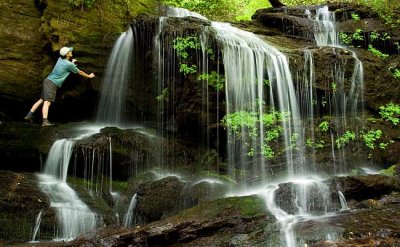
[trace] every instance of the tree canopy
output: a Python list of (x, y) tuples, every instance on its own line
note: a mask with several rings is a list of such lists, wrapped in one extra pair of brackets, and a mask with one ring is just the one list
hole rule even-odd
[[(257, 9), (272, 7), (280, 7), (284, 5), (290, 6), (318, 4), (326, 2), (326, 0), (161, 0), (163, 4), (187, 9), (201, 14), (213, 20), (225, 21), (240, 20), (250, 20), (252, 16)], [(400, 1), (396, 0), (332, 0), (329, 2), (335, 2), (359, 4), (371, 7), (382, 16), (391, 14), (392, 10), (400, 7)]]

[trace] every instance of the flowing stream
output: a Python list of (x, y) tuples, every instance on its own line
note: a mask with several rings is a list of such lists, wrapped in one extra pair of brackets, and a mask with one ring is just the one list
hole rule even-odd
[[(318, 100), (314, 85), (315, 81), (315, 62), (312, 50), (304, 50), (303, 84), (296, 88), (288, 59), (283, 53), (257, 35), (234, 27), (226, 23), (212, 22), (199, 37), (201, 50), (197, 64), (201, 73), (210, 73), (206, 52), (211, 39), (216, 41), (221, 52), (223, 62), (226, 109), (227, 115), (234, 116), (240, 114), (252, 120), (251, 124), (239, 127), (227, 126), (227, 154), (229, 175), (237, 180), (245, 191), (255, 184), (265, 186), (259, 193), (265, 199), (267, 207), (281, 226), (281, 246), (294, 247), (303, 241), (295, 232), (295, 226), (298, 222), (331, 215), (336, 210), (332, 203), (328, 186), (318, 177), (313, 177), (316, 160), (313, 155), (307, 157), (305, 150), (306, 138), (305, 129), (311, 133), (310, 141), (316, 142), (314, 120), (316, 114), (314, 102)], [(56, 210), (59, 223), (55, 240), (72, 240), (80, 234), (92, 231), (103, 221), (84, 204), (66, 182), (67, 173), (75, 139), (65, 139), (56, 141), (50, 151), (43, 174), (38, 175), (41, 188), (51, 197), (51, 206)], [(119, 37), (111, 54), (101, 89), (101, 95), (96, 118), (96, 123), (118, 126), (126, 124), (125, 112), (127, 87), (133, 81), (132, 74), (135, 42), (148, 42), (148, 40), (138, 40), (137, 34), (140, 30), (133, 27)], [(343, 127), (347, 127), (348, 116), (356, 117), (362, 107), (359, 103), (363, 88), (363, 66), (354, 53), (350, 52), (355, 61), (349, 92), (342, 92), (345, 80), (346, 63), (334, 64), (331, 74), (338, 90), (327, 96), (330, 107), (329, 111)], [(177, 80), (175, 54), (171, 54), (169, 50), (163, 50), (166, 45), (172, 46), (173, 40), (162, 35), (167, 17), (160, 17), (153, 38), (154, 58), (157, 70), (157, 89), (160, 97), (166, 94), (166, 78)], [(333, 52), (343, 49), (338, 42), (334, 14), (324, 7), (315, 12), (315, 39), (318, 46), (329, 46)], [(285, 183), (291, 183), (293, 198), (293, 212), (286, 212), (276, 203), (275, 192), (280, 188), (279, 184), (270, 182), (276, 171), (285, 175)], [(162, 111), (169, 102), (160, 99), (157, 111), (162, 136), (174, 139), (175, 127), (174, 112), (166, 114)], [(335, 172), (346, 172), (346, 155), (342, 149), (336, 152), (332, 148), (332, 155), (335, 162)], [(127, 227), (133, 226), (134, 222), (133, 212), (137, 202), (137, 194), (133, 194), (123, 224)], [(206, 18), (182, 9), (169, 9), (167, 15), (178, 17), (191, 16), (202, 19)], [(278, 149), (271, 144), (278, 141), (284, 143), (279, 147), (284, 157), (278, 166), (270, 161)], [(88, 158), (88, 170), (85, 178), (94, 180), (95, 150), (92, 152), (93, 158)], [(109, 170), (110, 180), (109, 189), (112, 194), (112, 141), (110, 136), (109, 140)], [(208, 113), (209, 101), (209, 85), (203, 84), (203, 100)], [(163, 176), (167, 173), (164, 167), (164, 149), (160, 148), (158, 161)], [(347, 205), (343, 194), (339, 193), (342, 210), (347, 210)], [(331, 135), (333, 145), (337, 136)], [(211, 121), (207, 113), (207, 124)], [(269, 122), (277, 122), (276, 127)], [(175, 90), (172, 85), (168, 90)], [(164, 129), (170, 130), (164, 133)]]
[[(50, 207), (54, 208), (58, 222), (55, 234), (54, 241), (68, 241), (74, 239), (79, 235), (93, 231), (97, 228), (102, 221), (101, 217), (92, 212), (90, 208), (82, 201), (80, 199), (76, 193), (67, 183), (67, 175), (69, 163), (71, 156), (75, 139), (61, 139), (54, 143), (50, 150), (45, 164), (44, 173), (37, 175), (39, 180), (39, 185), (44, 192), (50, 197)], [(88, 135), (84, 135), (78, 138), (81, 138)]]

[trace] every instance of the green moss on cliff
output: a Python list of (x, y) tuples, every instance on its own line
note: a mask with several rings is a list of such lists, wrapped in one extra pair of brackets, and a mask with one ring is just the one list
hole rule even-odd
[(255, 196), (246, 196), (244, 197), (235, 197), (223, 198), (213, 201), (201, 204), (197, 206), (184, 211), (177, 215), (178, 217), (183, 218), (188, 218), (193, 217), (207, 219), (211, 219), (218, 216), (219, 217), (226, 215), (226, 216), (239, 215), (244, 218), (249, 217), (255, 217), (265, 215), (267, 211), (265, 202), (259, 197)]

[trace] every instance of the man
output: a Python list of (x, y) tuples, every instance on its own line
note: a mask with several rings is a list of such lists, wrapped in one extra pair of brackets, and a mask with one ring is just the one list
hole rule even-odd
[[(76, 60), (72, 58), (73, 47), (64, 47), (60, 49), (60, 57), (52, 71), (47, 78), (43, 81), (43, 85), (40, 99), (35, 103), (33, 105), (31, 109), (24, 119), (30, 122), (33, 122), (33, 115), (39, 106), (43, 104), (42, 111), (42, 118), (43, 116), (42, 126), (52, 126), (53, 124), (49, 122), (48, 117), (48, 113), (51, 103), (55, 101), (57, 87), (61, 87), (63, 83), (67, 77), (71, 72), (76, 74), (77, 73), (82, 76), (88, 78), (93, 78), (96, 76), (92, 73), (87, 75), (84, 71), (78, 69), (76, 65), (74, 64)], [(70, 60), (72, 59), (72, 63)]]

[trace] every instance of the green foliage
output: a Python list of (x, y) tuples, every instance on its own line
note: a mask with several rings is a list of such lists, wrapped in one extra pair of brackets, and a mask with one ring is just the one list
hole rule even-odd
[(179, 67), (180, 69), (178, 70), (184, 74), (184, 75), (193, 74), (197, 72), (197, 66), (195, 65), (191, 65), (183, 63), (180, 63)]
[(217, 72), (213, 71), (212, 70), (211, 74), (201, 74), (198, 78), (198, 80), (202, 80), (207, 81), (210, 86), (216, 89), (216, 91), (220, 91), (223, 90), (225, 82), (225, 78), (224, 77), (219, 75)]
[(354, 132), (352, 131), (346, 131), (343, 135), (336, 139), (335, 143), (337, 148), (340, 148), (344, 146), (349, 143), (351, 142), (349, 141), (354, 141), (356, 138), (356, 136)]
[(379, 139), (380, 139), (382, 135), (382, 131), (380, 130), (371, 130), (364, 134), (363, 136), (364, 142), (368, 148), (373, 149), (375, 149), (375, 142)]
[(243, 20), (251, 20), (251, 16), (259, 9), (271, 7), (269, 1), (265, 0), (246, 0), (242, 2), (244, 3), (248, 2), (248, 3), (243, 9), (239, 11), (239, 15), (234, 18), (238, 21)]
[(268, 79), (264, 79), (263, 81), (266, 86), (270, 86), (270, 81)]
[(381, 170), (380, 173), (381, 174), (389, 176), (395, 176), (396, 172), (396, 165), (393, 165), (388, 168), (384, 170)]
[(351, 12), (351, 18), (356, 22), (360, 20), (361, 19), (359, 15), (358, 14), (353, 12), (352, 14)]
[(265, 144), (261, 146), (261, 152), (263, 156), (264, 157), (268, 159), (272, 159), (275, 155), (275, 153), (269, 145)]
[(290, 6), (305, 5), (309, 5), (321, 3), (325, 3), (327, 1), (323, 0), (282, 0), (281, 2), (285, 4)]
[(239, 133), (239, 128), (243, 127), (254, 128), (254, 127), (257, 121), (258, 123), (259, 117), (258, 119), (258, 114), (254, 112), (241, 111), (228, 114), (223, 118), (222, 122), (227, 126), (231, 128), (234, 132)]
[(379, 107), (380, 111), (379, 112), (381, 116), (382, 119), (387, 121), (392, 122), (392, 124), (396, 126), (400, 121), (400, 105), (392, 103), (389, 103), (388, 105), (382, 106)]
[(215, 54), (213, 50), (214, 49), (208, 48), (207, 47), (206, 52), (210, 60), (215, 60)]
[(364, 36), (363, 31), (362, 29), (356, 29), (354, 33), (346, 34), (348, 33), (341, 32), (339, 33), (339, 37), (341, 41), (345, 44), (349, 45), (354, 41), (362, 41), (364, 40)]
[(370, 33), (370, 37), (371, 41), (378, 40), (378, 39), (383, 41), (390, 40), (391, 38), (391, 36), (387, 33), (386, 32), (382, 33), (374, 32), (374, 31)]
[(323, 132), (327, 132), (329, 129), (329, 125), (328, 121), (324, 121), (319, 124), (319, 129)]
[(68, 0), (69, 4), (74, 7), (82, 7), (82, 8), (86, 7), (90, 7), (94, 4), (95, 0)]
[(339, 35), (340, 40), (345, 44), (349, 45), (349, 44), (353, 43), (351, 42), (353, 41), (351, 36), (343, 32), (340, 32)]
[(177, 54), (179, 58), (183, 59), (183, 60), (188, 58), (189, 56), (188, 50), (191, 49), (192, 49), (196, 50), (200, 48), (200, 44), (198, 38), (193, 36), (188, 36), (190, 37), (179, 37), (174, 40), (173, 48), (177, 51)]
[(374, 31), (370, 33), (370, 37), (371, 41), (377, 40), (379, 38), (380, 34), (376, 32), (374, 32)]
[(322, 140), (317, 141), (319, 142), (314, 142), (310, 139), (307, 139), (306, 142), (306, 146), (309, 148), (323, 149), (325, 146), (325, 142)]
[(156, 99), (158, 102), (163, 101), (168, 101), (169, 93), (169, 92), (168, 88), (165, 88), (160, 95), (156, 97)]
[(388, 57), (390, 55), (386, 54), (382, 53), (382, 52), (375, 48), (371, 45), (368, 45), (368, 50), (374, 54), (374, 55), (379, 57), (383, 59)]
[(183, 73), (185, 76), (189, 74), (193, 74), (197, 72), (197, 66), (193, 64), (188, 64), (183, 62), (189, 59), (189, 51), (192, 50), (196, 50), (200, 49), (200, 45), (199, 40), (197, 37), (191, 36), (187, 36), (189, 37), (177, 37), (173, 42), (173, 47), (177, 52), (177, 56), (180, 58), (179, 71)]
[(399, 69), (395, 69), (393, 73), (393, 74), (395, 78), (400, 79), (400, 70)]
[(238, 17), (250, 2), (247, 0), (162, 0), (163, 4), (187, 9), (191, 11), (199, 13), (211, 19), (216, 20), (234, 20), (237, 15)]
[(337, 85), (334, 81), (331, 85), (332, 91), (335, 93), (337, 90)]
[(264, 137), (262, 145), (257, 147), (250, 146), (250, 144), (246, 143), (249, 149), (247, 154), (250, 156), (254, 156), (258, 151), (264, 158), (270, 159), (274, 157), (275, 153), (270, 144), (272, 142), (278, 139), (282, 134), (283, 130), (279, 123), (282, 121), (286, 121), (290, 115), (289, 113), (285, 112), (278, 112), (271, 109), (268, 113), (262, 114), (262, 116), (255, 112), (241, 111), (228, 114), (221, 120), (223, 124), (231, 129), (236, 135), (241, 136), (247, 136), (256, 143), (261, 143), (258, 127), (262, 124), (265, 131), (263, 134)]
[(362, 41), (364, 40), (363, 31), (362, 29), (356, 29), (356, 30), (352, 35), (352, 39), (358, 41)]
[[(269, 1), (265, 0), (162, 0), (161, 4), (184, 8), (201, 14), (213, 20), (227, 20), (231, 21), (236, 20), (251, 20), (251, 17), (257, 9), (266, 8), (271, 7)], [(335, 2), (350, 2), (356, 4), (360, 4), (364, 6), (370, 7), (378, 13), (380, 17), (384, 19), (387, 25), (393, 28), (399, 26), (400, 20), (393, 10), (400, 7), (400, 1), (392, 0), (394, 1), (372, 0), (335, 0)], [(327, 0), (282, 0), (283, 3), (289, 6), (306, 5), (325, 3)], [(351, 13), (352, 20), (356, 22), (360, 20), (360, 16), (356, 13)], [(77, 2), (84, 1), (95, 1), (93, 0), (68, 0), (71, 1)]]

